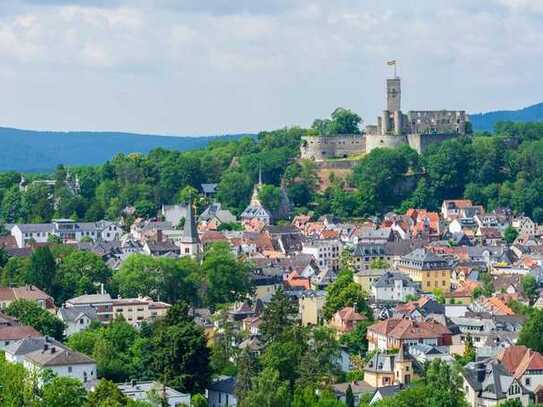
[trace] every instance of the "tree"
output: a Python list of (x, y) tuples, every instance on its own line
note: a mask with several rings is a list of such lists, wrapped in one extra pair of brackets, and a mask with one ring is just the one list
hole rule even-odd
[(48, 383), (44, 384), (42, 399), (45, 406), (68, 407), (82, 406), (85, 402), (87, 398), (87, 393), (80, 380), (68, 377), (56, 377)]
[(218, 188), (217, 199), (224, 205), (238, 215), (243, 211), (249, 200), (251, 192), (253, 186), (249, 177), (242, 172), (229, 170), (222, 175)]
[(355, 402), (353, 393), (351, 385), (349, 384), (346, 391), (346, 398), (345, 402), (347, 406), (348, 407), (355, 407)]
[(518, 236), (518, 230), (510, 226), (508, 226), (504, 231), (504, 237), (505, 241), (509, 244), (511, 244), (515, 241)]
[(510, 399), (503, 402), (499, 403), (499, 407), (523, 407), (523, 405), (520, 399), (516, 398), (514, 399)]
[(536, 280), (534, 276), (527, 274), (529, 275), (522, 276), (521, 282), (523, 293), (529, 300), (530, 305), (533, 305), (537, 299), (539, 295), (538, 290), (538, 285)]
[(257, 363), (256, 359), (253, 354), (245, 349), (242, 351), (238, 360), (238, 370), (236, 378), (235, 394), (238, 402), (240, 402), (245, 399), (245, 398), (252, 387), (252, 382), (253, 378), (257, 376)]
[(282, 335), (284, 331), (294, 324), (292, 317), (296, 312), (295, 308), (291, 303), (289, 299), (280, 287), (273, 295), (269, 304), (265, 308), (261, 316), (262, 322), (260, 328), (264, 341), (272, 341), (276, 338)]
[(263, 185), (258, 193), (258, 197), (263, 206), (269, 211), (273, 214), (277, 212), (280, 207), (281, 203), (281, 189), (273, 185)]
[(533, 350), (539, 352), (543, 352), (543, 311), (537, 309), (533, 309), (531, 313), (529, 314), (528, 319), (523, 325), (521, 330), (519, 336), (517, 343), (519, 345), (524, 345)]
[(48, 293), (52, 293), (54, 285), (56, 273), (56, 261), (50, 249), (47, 247), (39, 247), (34, 250), (31, 256), (30, 265), (28, 273), (25, 277), (26, 283), (34, 285)]
[(153, 369), (159, 376), (163, 383), (185, 392), (203, 392), (211, 376), (211, 371), (209, 363), (209, 351), (204, 330), (188, 317), (188, 307), (182, 304), (175, 304), (168, 311), (167, 315), (158, 325), (152, 339), (153, 347)]
[(206, 278), (207, 288), (206, 298), (208, 306), (213, 307), (219, 304), (229, 303), (244, 299), (252, 290), (252, 281), (249, 274), (250, 268), (249, 264), (241, 260), (236, 259), (227, 243), (219, 242), (211, 245), (204, 254), (204, 259), (202, 265), (202, 269)]
[(330, 319), (336, 311), (348, 306), (355, 306), (357, 312), (365, 313), (367, 317), (371, 319), (372, 315), (367, 303), (366, 295), (363, 290), (362, 287), (353, 281), (353, 275), (351, 271), (341, 271), (335, 281), (327, 287), (326, 301), (323, 310), (323, 315), (326, 320)]
[(369, 264), (370, 269), (386, 269), (390, 268), (390, 264), (385, 260), (383, 259), (375, 258), (370, 261), (370, 266)]
[(312, 123), (312, 128), (322, 135), (351, 134), (359, 134), (360, 132), (359, 125), (362, 119), (357, 114), (348, 109), (337, 107), (331, 115), (331, 119), (317, 119)]
[(120, 407), (128, 405), (128, 399), (118, 388), (114, 383), (108, 380), (101, 379), (96, 386), (93, 391), (89, 393), (87, 402), (84, 407)]
[(35, 302), (27, 300), (20, 299), (9, 304), (5, 311), (7, 314), (16, 318), (23, 324), (31, 326), (44, 335), (51, 336), (58, 340), (63, 340), (64, 323), (55, 316), (44, 309)]
[(203, 395), (199, 394), (196, 394), (192, 396), (191, 405), (193, 407), (208, 407), (208, 402)]
[(246, 398), (240, 402), (240, 407), (251, 407), (255, 406), (266, 407), (288, 407), (290, 404), (290, 399), (288, 383), (280, 380), (278, 372), (270, 368), (268, 368), (255, 378), (252, 390), (249, 391)]

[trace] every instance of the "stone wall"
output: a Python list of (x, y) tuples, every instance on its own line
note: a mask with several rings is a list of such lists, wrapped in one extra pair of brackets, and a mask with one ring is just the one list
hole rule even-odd
[(373, 134), (367, 135), (366, 146), (366, 153), (370, 152), (376, 148), (395, 148), (408, 143), (407, 137), (404, 135), (388, 135)]
[(442, 134), (411, 134), (407, 135), (408, 142), (411, 148), (415, 150), (420, 154), (426, 150), (429, 145), (436, 143), (440, 143), (444, 141), (457, 138), (459, 136), (458, 134), (450, 133), (445, 134), (441, 133)]
[(300, 149), (302, 159), (308, 159), (316, 161), (321, 161), (333, 158), (346, 158), (364, 153), (366, 148), (366, 143), (365, 136), (361, 135), (337, 135), (333, 136), (303, 136)]

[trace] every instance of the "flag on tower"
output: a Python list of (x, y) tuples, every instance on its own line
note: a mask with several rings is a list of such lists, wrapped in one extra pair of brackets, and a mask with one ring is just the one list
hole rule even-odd
[(396, 60), (389, 60), (391, 61), (387, 61), (387, 65), (392, 66), (392, 65), (396, 65)]

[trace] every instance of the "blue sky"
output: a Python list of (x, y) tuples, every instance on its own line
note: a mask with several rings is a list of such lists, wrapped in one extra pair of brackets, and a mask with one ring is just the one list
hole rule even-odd
[(0, 126), (56, 130), (114, 130), (166, 134), (211, 134), (262, 130), (291, 125), (309, 125), (314, 118), (327, 116), (338, 105), (357, 111), (370, 124), (384, 105), (384, 79), (390, 72), (384, 61), (397, 58), (403, 83), (403, 109), (464, 109), (474, 112), (521, 107), (543, 101), (543, 0), (145, 0), (1, 0), (0, 9)]

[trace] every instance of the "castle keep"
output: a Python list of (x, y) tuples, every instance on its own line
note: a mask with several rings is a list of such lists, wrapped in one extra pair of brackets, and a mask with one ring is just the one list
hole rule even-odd
[(449, 139), (465, 135), (468, 119), (465, 111), (450, 111), (446, 110), (432, 111), (410, 111), (405, 114), (401, 111), (401, 78), (396, 77), (386, 80), (386, 101), (387, 109), (383, 111), (383, 115), (377, 118), (377, 125), (368, 125), (361, 134), (352, 135), (308, 136), (302, 137), (301, 158), (322, 161), (328, 158), (347, 158), (364, 153), (368, 153), (375, 148), (393, 148), (403, 145), (408, 145), (420, 154), (431, 144), (442, 142)]

